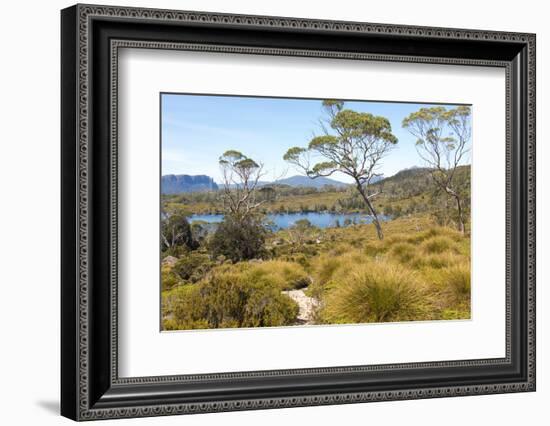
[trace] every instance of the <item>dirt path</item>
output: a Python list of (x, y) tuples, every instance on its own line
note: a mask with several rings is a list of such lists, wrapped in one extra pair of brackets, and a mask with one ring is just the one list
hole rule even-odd
[(302, 289), (298, 290), (283, 291), (282, 293), (287, 295), (297, 303), (299, 307), (298, 322), (301, 324), (306, 325), (313, 324), (313, 312), (318, 303), (319, 302), (315, 299), (306, 295)]

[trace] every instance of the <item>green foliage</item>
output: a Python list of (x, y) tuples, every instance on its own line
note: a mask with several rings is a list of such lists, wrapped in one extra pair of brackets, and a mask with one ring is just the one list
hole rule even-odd
[(337, 111), (341, 111), (343, 109), (344, 103), (344, 102), (340, 100), (336, 100), (330, 99), (328, 100), (323, 100), (322, 105), (324, 108), (329, 109), (333, 109)]
[(336, 170), (337, 170), (339, 166), (338, 163), (334, 162), (321, 162), (316, 164), (312, 167), (311, 172), (307, 174), (312, 176), (312, 177), (331, 174), (332, 173)]
[(259, 165), (252, 159), (244, 155), (240, 152), (235, 150), (227, 150), (219, 159), (219, 164), (223, 166), (228, 166), (237, 171), (244, 172), (251, 171), (255, 169), (259, 168)]
[[(343, 101), (325, 100), (322, 104), (330, 117), (322, 125), (323, 135), (313, 137), (309, 143), (307, 149), (295, 147), (287, 151), (283, 158), (311, 178), (317, 178), (323, 176), (330, 176), (337, 172), (352, 178), (356, 190), (364, 202), (364, 206), (372, 215), (379, 239), (383, 239), (382, 228), (368, 190), (372, 178), (377, 176), (376, 171), (382, 159), (398, 141), (397, 137), (392, 133), (391, 124), (387, 118), (366, 113), (345, 109)], [(318, 162), (312, 164), (313, 159)]]
[(193, 239), (199, 246), (203, 244), (208, 235), (209, 224), (207, 222), (198, 220), (191, 223), (191, 231)]
[(339, 140), (337, 137), (330, 135), (325, 135), (321, 136), (314, 137), (309, 143), (308, 148), (310, 150), (329, 148), (332, 146), (336, 146), (339, 142)]
[(161, 270), (161, 283), (162, 291), (168, 290), (182, 284), (181, 278), (174, 272), (170, 266), (166, 265), (162, 265)]
[[(330, 175), (335, 172), (339, 172), (364, 182), (368, 182), (376, 164), (390, 148), (399, 141), (392, 132), (390, 121), (386, 118), (343, 108), (344, 102), (327, 100), (322, 103), (330, 115), (330, 127), (335, 134), (326, 134), (312, 138), (308, 145), (307, 149), (298, 147), (290, 148), (282, 158), (287, 161), (305, 171), (308, 176), (314, 177)], [(308, 159), (310, 154), (316, 154), (326, 160), (310, 165)]]
[(222, 256), (234, 262), (257, 258), (261, 258), (265, 256), (265, 251), (264, 244), (267, 232), (260, 218), (256, 216), (251, 216), (243, 218), (237, 218), (231, 215), (226, 215), (223, 220), (216, 229), (209, 242), (209, 250), (214, 258)]
[(286, 161), (296, 161), (299, 157), (302, 154), (307, 150), (304, 148), (297, 147), (293, 147), (289, 149), (288, 149), (286, 153), (284, 154), (283, 159)]
[[(446, 114), (448, 113), (445, 107), (437, 106), (438, 107), (421, 108), (417, 111), (410, 114), (410, 115), (403, 119), (402, 124), (403, 128), (408, 128), (419, 122), (435, 122), (438, 120), (443, 120)], [(431, 130), (436, 129), (436, 127), (432, 125)]]
[(162, 297), (163, 314), (162, 329), (167, 330), (200, 329), (211, 328), (208, 319), (197, 305), (201, 302), (200, 287), (196, 285), (177, 286), (170, 291), (163, 292)]
[(165, 328), (174, 327), (178, 329), (211, 328), (259, 327), (290, 325), (295, 322), (298, 311), (298, 307), (294, 301), (284, 294), (265, 277), (261, 279), (252, 271), (242, 271), (233, 266), (219, 267), (208, 279), (197, 284), (177, 287), (174, 291), (162, 295), (167, 307), (166, 311)]
[(198, 245), (196, 241), (193, 238), (191, 227), (185, 215), (181, 213), (175, 213), (163, 218), (161, 222), (161, 250), (164, 251), (173, 250), (178, 248), (195, 249)]
[[(176, 329), (291, 325), (296, 323), (297, 306), (283, 291), (302, 288), (306, 295), (318, 301), (312, 316), (315, 324), (420, 320), (461, 319), (470, 318), (470, 238), (451, 228), (435, 226), (427, 217), (387, 221), (386, 239), (378, 240), (373, 226), (363, 225), (319, 230), (320, 243), (299, 246), (281, 237), (287, 231), (281, 231), (268, 237), (268, 247), (275, 239), (280, 243), (270, 252), (274, 258), (269, 260), (250, 260), (214, 265), (207, 255), (199, 251), (186, 252), (172, 267), (163, 266), (163, 329)], [(296, 224), (307, 229), (308, 222)]]
[(204, 277), (210, 270), (214, 264), (210, 259), (210, 258), (207, 254), (194, 252), (190, 252), (179, 259), (175, 264), (172, 270), (182, 281), (194, 283), (198, 281)]
[(379, 116), (375, 116), (369, 113), (362, 113), (351, 110), (342, 110), (335, 115), (331, 122), (331, 127), (343, 131), (340, 134), (347, 138), (359, 138), (367, 136), (371, 139), (378, 139), (383, 140), (391, 144), (395, 144), (399, 141), (392, 133), (391, 124), (387, 118)]

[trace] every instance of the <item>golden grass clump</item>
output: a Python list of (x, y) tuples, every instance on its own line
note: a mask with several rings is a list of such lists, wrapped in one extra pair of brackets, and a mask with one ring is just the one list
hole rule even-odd
[(324, 323), (364, 323), (398, 321), (419, 320), (425, 318), (428, 313), (425, 292), (415, 273), (402, 267), (398, 264), (387, 260), (379, 260), (375, 261), (368, 261), (355, 265), (349, 270), (333, 278), (335, 283), (326, 293), (320, 313), (320, 317)]
[(272, 260), (255, 263), (243, 263), (242, 270), (250, 276), (250, 279), (266, 282), (282, 290), (288, 290), (306, 287), (310, 284), (310, 279), (303, 266), (298, 263), (278, 260)]
[(441, 253), (431, 254), (426, 255), (416, 256), (413, 262), (414, 266), (420, 268), (425, 272), (429, 269), (440, 269), (448, 267), (460, 261), (460, 257), (452, 253), (446, 252)]
[(471, 291), (471, 278), (470, 267), (468, 263), (463, 262), (458, 264), (453, 265), (443, 270), (441, 275), (440, 282), (441, 285), (450, 298), (450, 303), (469, 303)]
[(401, 242), (393, 245), (390, 250), (390, 254), (394, 257), (399, 260), (400, 263), (407, 263), (415, 259), (417, 252), (417, 248), (412, 244), (405, 242)]
[(425, 240), (421, 245), (421, 248), (424, 253), (428, 255), (433, 254), (438, 254), (446, 252), (458, 252), (458, 248), (455, 242), (450, 238), (446, 236), (437, 236)]
[(314, 261), (315, 275), (315, 280), (317, 284), (323, 285), (327, 284), (331, 280), (333, 275), (338, 268), (342, 265), (342, 260), (339, 256), (335, 256), (323, 255), (318, 258)]

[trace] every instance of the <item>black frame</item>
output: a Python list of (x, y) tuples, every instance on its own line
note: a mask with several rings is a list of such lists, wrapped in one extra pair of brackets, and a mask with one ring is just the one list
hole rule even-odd
[[(268, 408), (527, 391), (535, 391), (535, 35), (528, 34), (252, 16), (82, 5), (76, 5), (61, 12), (62, 42), (62, 89), (61, 144), (62, 178), (61, 389), (61, 414), (74, 420), (165, 415), (172, 414)], [(374, 60), (492, 66), (505, 68), (507, 77), (507, 343), (506, 358), (371, 366), (330, 366), (318, 369), (264, 371), (186, 376), (119, 378), (117, 366), (117, 289), (116, 285), (117, 233), (116, 211), (117, 195), (116, 127), (117, 107), (117, 51), (124, 47), (145, 48), (208, 50), (258, 54), (333, 57), (352, 60)]]

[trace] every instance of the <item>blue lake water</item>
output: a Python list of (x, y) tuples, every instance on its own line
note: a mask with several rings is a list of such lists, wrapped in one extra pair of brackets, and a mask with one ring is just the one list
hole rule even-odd
[[(327, 228), (352, 224), (370, 224), (373, 220), (372, 216), (362, 213), (343, 213), (321, 212), (305, 212), (303, 213), (293, 213), (271, 214), (267, 214), (267, 220), (273, 224), (272, 228), (275, 230), (282, 229), (286, 229), (293, 226), (298, 220), (307, 219), (313, 225), (319, 228)], [(202, 221), (214, 224), (222, 222), (224, 216), (221, 214), (197, 214), (189, 217), (190, 222)], [(385, 221), (390, 220), (391, 216), (379, 215), (379, 221)]]

